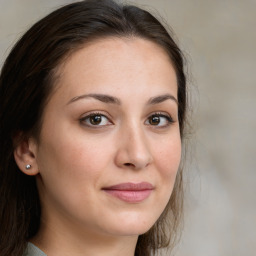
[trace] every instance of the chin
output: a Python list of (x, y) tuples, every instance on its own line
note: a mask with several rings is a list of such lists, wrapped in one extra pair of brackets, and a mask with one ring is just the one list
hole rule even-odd
[(111, 235), (118, 236), (138, 236), (146, 233), (146, 232), (150, 230), (150, 228), (154, 225), (148, 226), (136, 226), (130, 227), (132, 226), (128, 226), (124, 225), (126, 226), (122, 226), (121, 230), (120, 228), (113, 230), (112, 229)]
[(116, 218), (117, 221), (119, 219), (119, 221), (114, 223), (108, 230), (114, 235), (127, 236), (136, 236), (141, 235), (147, 232), (154, 225), (157, 220), (157, 218), (151, 217), (153, 216), (147, 217), (144, 215), (140, 215), (132, 214), (134, 215), (128, 214), (125, 218)]

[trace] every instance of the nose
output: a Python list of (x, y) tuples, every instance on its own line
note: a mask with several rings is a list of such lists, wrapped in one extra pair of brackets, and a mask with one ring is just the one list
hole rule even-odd
[(136, 170), (144, 169), (145, 168), (152, 163), (153, 159), (149, 145), (146, 137), (142, 129), (134, 127), (127, 128), (120, 132), (115, 160), (117, 166), (123, 168), (130, 168)]

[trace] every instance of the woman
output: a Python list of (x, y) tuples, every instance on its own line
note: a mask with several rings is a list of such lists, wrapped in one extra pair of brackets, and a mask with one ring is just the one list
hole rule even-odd
[(0, 255), (7, 255), (113, 255), (150, 255), (160, 248), (174, 245), (182, 212), (182, 171), (180, 167), (182, 141), (184, 137), (184, 130), (186, 106), (186, 81), (183, 69), (182, 55), (177, 45), (157, 19), (147, 12), (134, 6), (122, 6), (110, 0), (97, 1), (90, 0), (70, 4), (55, 11), (34, 25), (18, 42), (9, 55), (2, 69), (0, 80), (0, 115), (1, 125), (0, 138), (1, 142), (0, 169)]

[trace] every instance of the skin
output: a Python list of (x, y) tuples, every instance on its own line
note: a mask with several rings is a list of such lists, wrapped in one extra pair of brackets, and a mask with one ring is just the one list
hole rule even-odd
[[(147, 40), (136, 38), (129, 39), (109, 38), (90, 43), (70, 56), (59, 68), (60, 79), (56, 83), (57, 88), (44, 109), (42, 126), (39, 142), (31, 138), (20, 145), (15, 152), (15, 159), (21, 170), (29, 175), (36, 175), (42, 208), (42, 218), (39, 233), (31, 240), (49, 256), (68, 255), (117, 255), (132, 256), (134, 252), (138, 236), (149, 230), (162, 213), (171, 195), (180, 161), (181, 151), (181, 143), (178, 119), (177, 92), (177, 82), (175, 72), (168, 56), (159, 46)], [(102, 188), (125, 182), (150, 182), (154, 187), (148, 198), (139, 202), (126, 202), (106, 193)], [(116, 102), (101, 102), (107, 99), (84, 96), (90, 94), (102, 94), (117, 98)], [(96, 125), (92, 124), (88, 114), (98, 115), (102, 120)], [(149, 101), (159, 96), (168, 94), (172, 96), (161, 98), (159, 103)], [(152, 116), (156, 113), (161, 113), (156, 122), (152, 122)], [(32, 169), (25, 169), (26, 164), (32, 164)], [(169, 124), (168, 117), (172, 118), (173, 122)]]

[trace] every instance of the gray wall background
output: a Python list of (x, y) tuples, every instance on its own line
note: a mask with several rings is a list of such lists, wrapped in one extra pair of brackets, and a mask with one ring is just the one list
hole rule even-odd
[[(193, 97), (194, 121), (195, 134), (191, 149), (194, 161), (187, 163), (186, 194), (186, 215), (184, 233), (180, 244), (176, 249), (176, 256), (239, 256), (244, 255), (251, 256), (256, 255), (256, 170), (255, 166), (256, 154), (256, 99), (256, 48), (256, 0), (164, 0), (138, 0), (133, 2), (163, 16), (175, 31), (181, 47), (187, 53), (190, 77), (190, 85)], [(66, 0), (0, 0), (0, 67), (15, 41), (37, 20), (57, 7), (66, 3), (75, 2)]]

